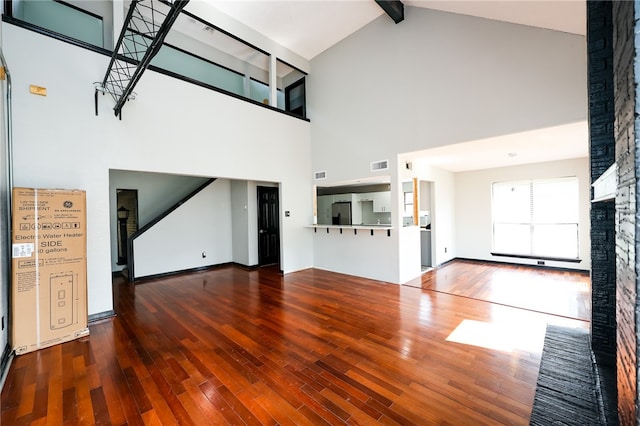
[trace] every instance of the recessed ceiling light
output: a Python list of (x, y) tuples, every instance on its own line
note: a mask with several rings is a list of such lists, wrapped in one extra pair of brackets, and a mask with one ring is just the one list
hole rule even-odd
[(518, 154), (514, 152), (511, 152), (509, 153), (508, 154), (509, 157), (514, 157), (518, 155)]

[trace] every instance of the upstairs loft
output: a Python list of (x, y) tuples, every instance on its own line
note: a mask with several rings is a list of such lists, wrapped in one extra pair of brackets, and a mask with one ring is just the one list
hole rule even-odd
[[(253, 45), (184, 9), (174, 23), (157, 55), (151, 61), (149, 69), (212, 90), (307, 121), (306, 108), (305, 72), (257, 46)], [(122, 23), (117, 20), (113, 1), (107, 0), (86, 1), (28, 0), (9, 0), (5, 5), (3, 21), (45, 35), (110, 56), (122, 32)], [(169, 2), (144, 0), (140, 4), (147, 3), (156, 8), (169, 8)], [(130, 0), (123, 2), (123, 13), (125, 17), (131, 4)], [(146, 36), (133, 33), (133, 39)]]

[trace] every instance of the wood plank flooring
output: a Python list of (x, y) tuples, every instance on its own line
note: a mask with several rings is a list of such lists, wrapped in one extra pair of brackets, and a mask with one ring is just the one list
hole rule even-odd
[[(114, 282), (114, 303), (118, 317), (92, 325), (89, 337), (15, 358), (1, 396), (2, 425), (87, 425), (164, 425), (183, 424), (312, 425), (331, 424), (460, 425), (529, 424), (546, 323), (589, 329), (588, 322), (553, 316), (431, 290), (389, 284), (312, 269), (283, 276), (267, 269), (248, 271), (235, 267), (228, 267), (134, 285), (117, 278)], [(475, 279), (470, 273), (460, 278), (472, 285)], [(536, 272), (522, 270), (523, 277), (532, 274), (544, 281)]]
[(587, 321), (591, 319), (591, 296), (590, 275), (584, 273), (538, 268), (528, 266), (506, 265), (477, 261), (457, 260), (424, 274), (421, 278), (411, 281), (408, 285), (445, 293), (546, 313)]

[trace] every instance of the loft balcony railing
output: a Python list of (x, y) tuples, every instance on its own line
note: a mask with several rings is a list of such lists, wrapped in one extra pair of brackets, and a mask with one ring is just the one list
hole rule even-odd
[[(276, 109), (306, 120), (305, 73), (277, 58), (273, 70), (269, 53), (192, 14), (183, 8), (177, 16), (159, 48), (149, 62), (148, 69), (267, 107)], [(111, 3), (107, 1), (83, 2), (72, 4), (57, 0), (15, 1), (7, 0), (6, 4), (10, 12), (3, 15), (4, 21), (105, 54), (111, 50), (113, 35), (113, 12)], [(142, 59), (147, 46), (152, 43), (154, 36), (153, 31), (125, 26), (126, 36), (122, 42), (122, 50), (115, 49), (116, 57), (124, 68), (131, 66), (131, 75)], [(97, 93), (113, 93), (116, 104), (127, 87), (125, 83), (101, 81), (95, 84), (99, 90), (96, 94), (96, 114), (97, 114)], [(155, 13), (167, 14), (173, 4), (164, 0), (154, 0)], [(130, 3), (147, 4), (150, 0), (125, 1), (125, 10), (131, 10)], [(133, 99), (134, 94), (132, 89), (127, 98), (123, 99), (119, 110), (114, 109), (115, 115), (120, 115), (121, 107), (127, 99)], [(271, 81), (275, 81), (275, 98), (271, 99)], [(119, 70), (115, 77), (120, 78), (124, 71)], [(147, 20), (151, 13), (142, 11)]]
[[(132, 94), (133, 90), (154, 57), (160, 50), (166, 37), (181, 11), (185, 7), (189, 0), (175, 0), (171, 3), (164, 3), (157, 0), (133, 0), (128, 11), (125, 21), (106, 73), (100, 88), (104, 91), (112, 95), (115, 101), (114, 111), (115, 115), (121, 117), (122, 108)], [(139, 38), (138, 34), (144, 36)]]

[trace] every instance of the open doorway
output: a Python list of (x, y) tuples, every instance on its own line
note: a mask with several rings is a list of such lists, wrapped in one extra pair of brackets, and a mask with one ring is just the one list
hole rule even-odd
[(421, 250), (421, 270), (423, 273), (433, 269), (435, 262), (433, 258), (434, 251), (433, 249), (435, 240), (434, 203), (434, 182), (421, 180), (418, 184), (418, 225), (420, 226), (421, 242), (420, 248)]
[(138, 230), (138, 191), (129, 189), (116, 189), (117, 197), (117, 215), (118, 225), (117, 229), (118, 239), (118, 256), (117, 265), (127, 265), (128, 259), (128, 249), (127, 244), (128, 238)]

